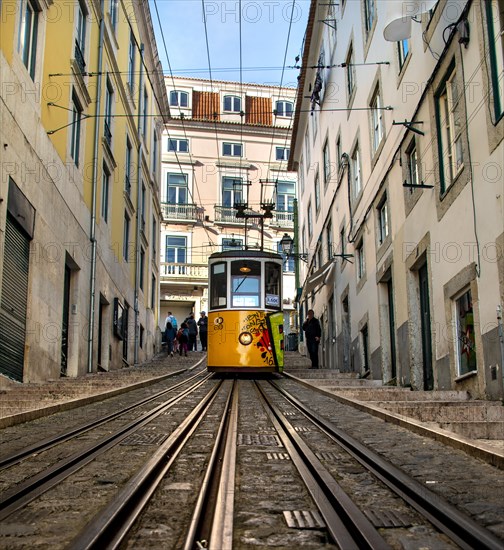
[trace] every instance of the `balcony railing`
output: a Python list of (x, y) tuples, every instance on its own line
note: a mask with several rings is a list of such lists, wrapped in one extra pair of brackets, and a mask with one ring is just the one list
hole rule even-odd
[(236, 218), (236, 209), (232, 207), (225, 206), (219, 205), (215, 205), (215, 222), (220, 223), (231, 223), (233, 224), (244, 225), (245, 221), (243, 218)]
[(270, 221), (270, 225), (274, 227), (293, 228), (294, 226), (294, 213), (289, 211), (273, 211), (273, 217)]
[(75, 59), (78, 65), (81, 72), (85, 72), (85, 69), (86, 65), (83, 53), (80, 46), (78, 42), (76, 40), (75, 44), (75, 48), (74, 51)]
[(178, 204), (162, 203), (161, 206), (164, 220), (184, 220), (194, 222), (198, 221), (199, 208), (194, 204)]
[(204, 264), (174, 263), (160, 263), (160, 272), (163, 283), (172, 280), (182, 280), (186, 281), (190, 280), (197, 281), (208, 281), (208, 266)]

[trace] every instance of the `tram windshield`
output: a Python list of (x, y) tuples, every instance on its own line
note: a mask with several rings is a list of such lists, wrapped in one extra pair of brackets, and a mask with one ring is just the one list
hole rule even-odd
[(227, 307), (227, 284), (226, 263), (218, 263), (213, 265), (212, 264), (211, 275), (211, 294), (210, 305), (211, 309)]
[(250, 307), (260, 307), (260, 288), (261, 266), (260, 262), (254, 261), (245, 261), (241, 260), (232, 262), (231, 271), (231, 288), (232, 302), (231, 307), (241, 308)]

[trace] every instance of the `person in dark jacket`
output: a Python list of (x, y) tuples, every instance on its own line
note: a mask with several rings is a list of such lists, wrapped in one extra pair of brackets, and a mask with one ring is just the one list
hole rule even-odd
[(302, 327), (306, 337), (306, 343), (312, 365), (311, 369), (319, 369), (319, 364), (318, 351), (321, 335), (321, 328), (319, 320), (314, 315), (314, 311), (310, 309), (307, 314), (307, 318)]
[(189, 332), (188, 351), (197, 351), (197, 341), (198, 327), (196, 322), (194, 318), (194, 314), (191, 313), (189, 317), (184, 321), (187, 325)]
[(199, 328), (200, 340), (202, 348), (202, 351), (207, 351), (207, 347), (208, 325), (208, 318), (205, 311), (200, 312), (200, 318), (197, 323)]
[(176, 337), (177, 332), (170, 321), (166, 321), (165, 336), (165, 340), (167, 347), (167, 353), (172, 357), (173, 357), (174, 345), (174, 341)]

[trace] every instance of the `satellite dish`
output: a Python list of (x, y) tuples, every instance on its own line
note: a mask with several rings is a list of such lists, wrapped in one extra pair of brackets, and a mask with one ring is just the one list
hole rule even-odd
[(403, 40), (411, 37), (412, 18), (427, 12), (436, 5), (437, 0), (414, 1), (410, 0), (394, 1), (388, 2), (387, 16), (386, 19), (387, 22), (384, 29), (384, 38), (388, 41), (395, 42)]

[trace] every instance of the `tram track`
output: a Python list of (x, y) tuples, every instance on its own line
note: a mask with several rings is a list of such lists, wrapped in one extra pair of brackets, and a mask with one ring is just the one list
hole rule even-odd
[(89, 445), (15, 486), (5, 491), (0, 498), (0, 522), (4, 519), (56, 485), (66, 478), (97, 458), (108, 450), (122, 442), (126, 438), (177, 404), (188, 395), (195, 391), (209, 379), (211, 375), (206, 375), (178, 394), (126, 424), (112, 433)]

